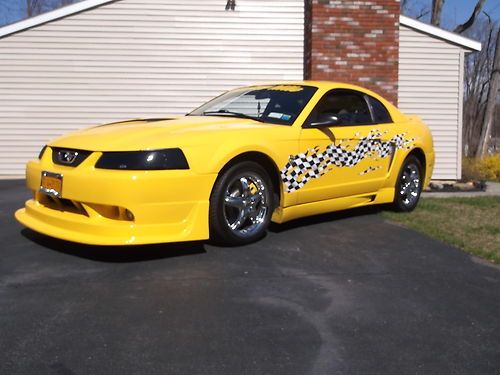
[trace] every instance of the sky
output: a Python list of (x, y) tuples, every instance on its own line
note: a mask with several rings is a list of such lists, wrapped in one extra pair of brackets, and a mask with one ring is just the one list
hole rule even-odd
[[(476, 0), (445, 0), (442, 16), (443, 16), (442, 22), (444, 27), (454, 28), (456, 25), (464, 23), (470, 16), (477, 2)], [(500, 21), (500, 0), (487, 0), (483, 9), (483, 11), (489, 14), (494, 21)], [(411, 6), (414, 11), (419, 11), (425, 7), (430, 10), (431, 6), (432, 0), (409, 0)], [(428, 17), (421, 20), (429, 22), (430, 14)], [(410, 16), (414, 16), (414, 14), (410, 14)]]
[[(465, 15), (466, 18), (471, 13), (475, 6), (476, 2), (471, 0), (447, 0), (445, 3), (445, 10), (452, 14), (456, 15), (457, 17)], [(497, 20), (500, 19), (500, 0), (488, 0), (485, 5), (484, 10)]]
[[(448, 22), (451, 21), (455, 25), (460, 24), (466, 21), (470, 16), (476, 4), (476, 1), (470, 0), (446, 0), (443, 11), (443, 15), (447, 15), (446, 18), (449, 18)], [(491, 16), (493, 20), (500, 21), (500, 0), (487, 0), (483, 10)]]
[[(0, 27), (6, 24), (16, 22), (24, 18), (26, 13), (26, 0), (0, 0)], [(62, 2), (59, 0), (46, 0), (41, 2), (44, 4), (49, 4), (48, 7), (52, 7), (52, 4), (58, 5)], [(73, 2), (77, 2), (82, 0), (70, 0)], [(46, 11), (51, 9), (43, 9)]]

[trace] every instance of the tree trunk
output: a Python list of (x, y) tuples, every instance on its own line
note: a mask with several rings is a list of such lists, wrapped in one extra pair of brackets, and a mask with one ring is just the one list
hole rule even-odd
[(30, 18), (40, 13), (40, 1), (38, 0), (26, 0), (26, 5), (27, 17)]
[(432, 5), (432, 7), (431, 24), (439, 27), (441, 22), (441, 18), (442, 10), (445, 0), (433, 0)]
[(26, 5), (26, 7), (27, 17), (30, 18), (34, 15), (34, 12), (32, 2), (29, 0), (27, 0)]
[(497, 33), (494, 62), (490, 81), (490, 85), (488, 93), (487, 102), (483, 124), (482, 126), (478, 149), (477, 150), (476, 157), (480, 158), (484, 157), (487, 153), (492, 130), (499, 86), (500, 78), (500, 28)]
[(460, 34), (464, 32), (471, 27), (474, 23), (477, 17), (484, 5), (486, 1), (487, 0), (478, 0), (478, 1), (470, 17), (465, 23), (460, 25), (455, 28), (454, 32)]

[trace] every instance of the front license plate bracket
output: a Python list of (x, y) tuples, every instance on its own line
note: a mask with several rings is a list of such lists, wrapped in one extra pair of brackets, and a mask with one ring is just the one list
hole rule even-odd
[(55, 197), (60, 197), (62, 193), (63, 175), (61, 174), (51, 172), (43, 171), (41, 177), (41, 182), (39, 192)]

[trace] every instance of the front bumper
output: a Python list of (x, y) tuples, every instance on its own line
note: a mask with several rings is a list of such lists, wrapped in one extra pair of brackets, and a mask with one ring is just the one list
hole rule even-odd
[[(25, 208), (18, 210), (15, 215), (17, 220), (29, 228), (50, 236), (71, 241), (96, 245), (132, 245), (171, 242), (202, 240), (209, 238), (208, 218), (209, 198), (217, 174), (196, 174), (189, 170), (139, 171), (104, 170), (93, 168), (101, 153), (96, 152), (89, 156), (82, 164), (75, 168), (52, 164), (51, 149), (47, 149), (41, 161), (29, 161), (26, 171), (27, 187), (34, 192), (34, 198), (26, 202)], [(39, 192), (42, 171), (47, 171), (63, 175), (62, 192), (60, 198), (51, 198)]]

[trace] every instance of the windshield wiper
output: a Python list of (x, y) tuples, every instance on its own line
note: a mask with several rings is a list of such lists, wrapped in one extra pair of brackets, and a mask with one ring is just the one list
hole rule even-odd
[(255, 117), (241, 113), (237, 112), (229, 111), (225, 109), (221, 109), (217, 111), (207, 111), (203, 112), (203, 115), (223, 115), (236, 116), (234, 117), (249, 119), (254, 120), (260, 122), (265, 122), (261, 118)]

